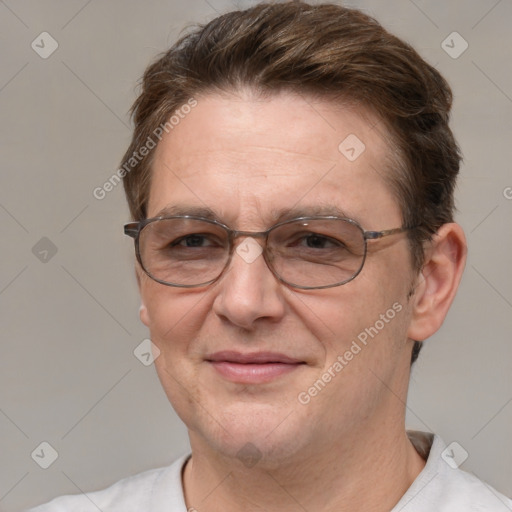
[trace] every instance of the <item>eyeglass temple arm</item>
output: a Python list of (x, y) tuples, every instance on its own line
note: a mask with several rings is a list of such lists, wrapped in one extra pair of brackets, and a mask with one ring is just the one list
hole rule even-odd
[(365, 231), (364, 233), (365, 239), (371, 240), (375, 239), (379, 239), (389, 235), (395, 234), (407, 231), (411, 229), (412, 228), (406, 227), (400, 227), (402, 228), (397, 228), (379, 231)]
[(127, 235), (133, 238), (136, 238), (139, 232), (139, 223), (137, 222), (133, 222), (124, 225), (124, 231), (125, 235)]

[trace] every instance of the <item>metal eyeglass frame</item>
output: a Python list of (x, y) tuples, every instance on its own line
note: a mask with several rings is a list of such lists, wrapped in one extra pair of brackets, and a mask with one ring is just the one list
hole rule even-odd
[[(219, 221), (191, 215), (177, 215), (175, 216), (163, 216), (145, 219), (138, 222), (131, 222), (124, 225), (124, 234), (134, 238), (135, 244), (136, 258), (144, 272), (153, 280), (163, 285), (184, 288), (193, 288), (210, 285), (219, 279), (230, 265), (234, 250), (234, 240), (241, 236), (256, 238), (264, 238), (265, 243), (262, 254), (268, 267), (276, 278), (281, 282), (294, 288), (303, 289), (324, 289), (343, 285), (353, 280), (361, 271), (365, 263), (367, 252), (367, 241), (381, 239), (388, 236), (414, 229), (410, 227), (403, 227), (377, 231), (368, 231), (363, 229), (357, 221), (349, 218), (333, 216), (317, 216), (299, 217), (281, 222), (274, 225), (265, 231), (257, 232), (233, 230)], [(267, 243), (270, 232), (283, 225), (301, 221), (308, 221), (311, 220), (341, 220), (352, 224), (361, 231), (364, 241), (364, 252), (359, 269), (350, 278), (338, 283), (318, 286), (302, 286), (291, 283), (282, 278), (275, 270), (269, 260), (267, 252)], [(147, 225), (157, 221), (172, 219), (186, 219), (203, 221), (223, 228), (228, 233), (229, 256), (224, 267), (217, 277), (204, 283), (189, 285), (185, 285), (166, 282), (154, 277), (145, 267), (140, 256), (139, 239), (140, 233)]]

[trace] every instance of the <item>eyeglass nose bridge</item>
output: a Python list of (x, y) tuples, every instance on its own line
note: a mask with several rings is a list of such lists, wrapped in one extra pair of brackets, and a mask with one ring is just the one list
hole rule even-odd
[[(229, 254), (229, 258), (226, 264), (227, 268), (230, 264), (235, 248), (235, 240), (242, 237), (256, 238), (260, 238), (264, 239), (264, 244), (262, 248), (262, 253), (267, 265), (271, 271), (278, 279), (282, 281), (281, 277), (276, 272), (269, 260), (271, 254), (268, 250), (268, 240), (269, 234), (278, 226), (274, 226), (264, 231), (244, 231), (225, 228), (228, 233)], [(225, 269), (221, 272), (224, 273)]]
[(226, 264), (226, 268), (230, 265), (235, 248), (235, 243), (236, 239), (245, 237), (248, 238), (259, 238), (264, 240), (264, 244), (262, 248), (262, 254), (268, 266), (271, 271), (277, 278), (281, 279), (276, 273), (271, 264), (266, 257), (269, 256), (268, 249), (268, 239), (269, 235), (273, 228), (271, 228), (265, 231), (245, 231), (228, 229), (229, 258)]
[(229, 255), (227, 260), (221, 272), (212, 282), (218, 282), (226, 273), (231, 266), (231, 264), (235, 250), (235, 240), (242, 237), (255, 238), (260, 238), (264, 239), (264, 243), (261, 255), (263, 258), (267, 267), (275, 278), (280, 282), (289, 285), (287, 281), (283, 279), (274, 267), (272, 263), (271, 253), (268, 250), (268, 238), (270, 233), (276, 226), (265, 231), (251, 231), (235, 230), (224, 227), (228, 233)]
[(231, 251), (233, 251), (236, 239), (243, 237), (255, 238), (259, 238), (264, 239), (265, 244), (263, 248), (265, 251), (267, 244), (269, 234), (272, 229), (264, 231), (249, 231), (229, 230), (228, 233), (229, 244), (231, 248)]

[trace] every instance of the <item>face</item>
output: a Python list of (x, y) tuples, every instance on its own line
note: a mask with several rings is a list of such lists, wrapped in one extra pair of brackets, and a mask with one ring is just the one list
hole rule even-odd
[[(216, 283), (198, 288), (177, 288), (156, 283), (138, 269), (142, 302), (141, 317), (150, 330), (151, 338), (161, 353), (154, 363), (167, 396), (189, 429), (192, 447), (234, 457), (249, 442), (269, 464), (300, 453), (304, 455), (328, 448), (338, 439), (354, 439), (389, 421), (402, 421), (409, 369), (411, 343), (406, 336), (411, 318), (407, 297), (413, 278), (406, 235), (400, 234), (369, 242), (365, 267), (355, 279), (340, 287), (312, 290), (296, 289), (277, 280), (260, 256), (250, 263), (235, 251), (228, 269)], [(247, 91), (234, 95), (208, 95), (198, 98), (198, 105), (159, 143), (155, 154), (147, 216), (154, 217), (178, 207), (187, 211), (209, 208), (221, 222), (238, 231), (265, 231), (291, 209), (299, 213), (326, 212), (325, 207), (336, 208), (368, 230), (383, 230), (402, 226), (398, 204), (384, 181), (388, 149), (381, 135), (385, 128), (367, 111), (285, 93), (261, 100)], [(365, 149), (339, 151), (340, 143), (352, 134), (365, 144)]]

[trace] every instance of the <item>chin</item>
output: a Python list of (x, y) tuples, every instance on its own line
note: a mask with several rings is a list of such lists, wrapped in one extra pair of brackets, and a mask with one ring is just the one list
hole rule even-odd
[(191, 441), (199, 435), (202, 443), (206, 442), (212, 450), (228, 458), (237, 459), (248, 468), (257, 465), (269, 470), (283, 465), (297, 453), (303, 451), (304, 447), (308, 442), (305, 432), (304, 424), (299, 425), (297, 415), (282, 407), (277, 410), (267, 405), (245, 404), (230, 408), (217, 417), (218, 423), (210, 417), (203, 417), (192, 430)]

